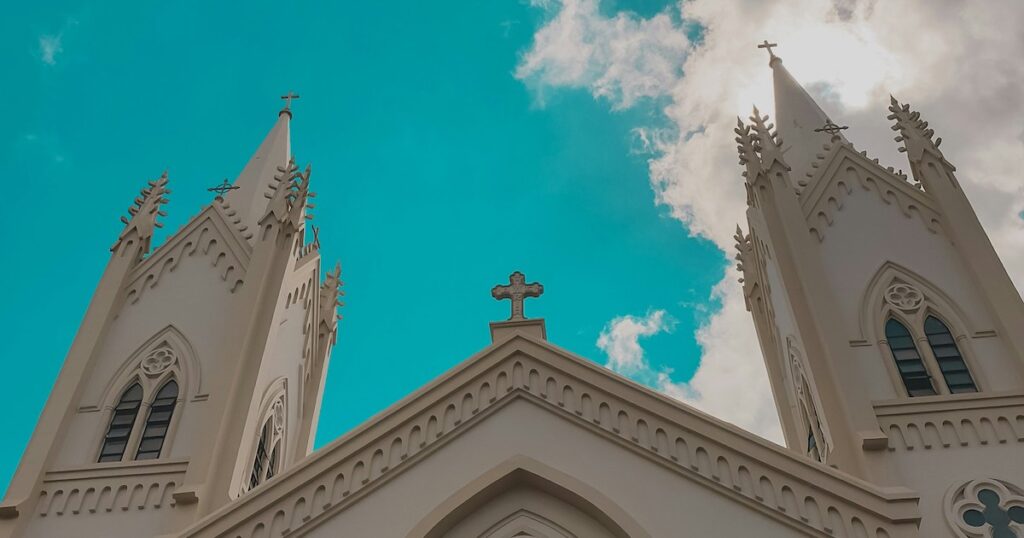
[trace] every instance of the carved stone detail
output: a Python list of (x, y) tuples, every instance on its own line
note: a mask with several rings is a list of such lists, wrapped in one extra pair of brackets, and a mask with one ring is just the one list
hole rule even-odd
[(922, 292), (915, 287), (909, 284), (901, 282), (895, 282), (887, 288), (884, 294), (885, 300), (887, 303), (900, 310), (906, 312), (910, 312), (919, 308), (922, 304), (924, 300), (924, 296)]
[(955, 535), (961, 538), (987, 538), (991, 536), (1005, 536), (1007, 531), (1012, 535), (1014, 530), (1024, 530), (1024, 490), (1017, 486), (1006, 481), (990, 478), (973, 479), (953, 489), (946, 495), (944, 512), (948, 523)]
[(177, 361), (177, 357), (173, 349), (168, 346), (164, 345), (152, 351), (141, 361), (140, 368), (147, 375), (154, 377), (160, 375), (173, 365)]
[(968, 401), (960, 400), (949, 402), (908, 402), (904, 400), (876, 403), (875, 410), (880, 426), (889, 438), (888, 450), (892, 451), (944, 449), (956, 447), (976, 447), (1012, 443), (1024, 443), (1024, 395), (1006, 395), (992, 396), (980, 393)]

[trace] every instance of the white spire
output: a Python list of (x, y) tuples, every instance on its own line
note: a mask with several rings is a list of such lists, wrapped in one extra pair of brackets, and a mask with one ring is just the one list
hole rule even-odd
[[(804, 178), (823, 145), (829, 142), (833, 135), (820, 130), (830, 123), (829, 118), (802, 86), (797, 82), (783, 65), (782, 59), (770, 52), (771, 56), (769, 64), (773, 70), (773, 79), (775, 106), (774, 119), (783, 142), (782, 149), (786, 163), (792, 168), (791, 176), (795, 182)], [(842, 134), (837, 131), (835, 135), (844, 140)]]
[(290, 126), (291, 112), (287, 107), (281, 111), (275, 124), (239, 175), (233, 185), (237, 188), (225, 194), (225, 200), (231, 208), (238, 212), (242, 223), (252, 233), (257, 230), (259, 221), (266, 212), (268, 200), (265, 195), (269, 191), (278, 167), (286, 167), (291, 159), (290, 144)]

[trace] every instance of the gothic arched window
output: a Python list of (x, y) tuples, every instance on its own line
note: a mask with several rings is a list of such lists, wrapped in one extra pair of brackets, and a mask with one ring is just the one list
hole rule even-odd
[(178, 394), (178, 384), (173, 380), (168, 380), (158, 392), (150, 408), (149, 415), (146, 421), (135, 459), (140, 460), (155, 459), (159, 457), (164, 443), (175, 407)]
[(977, 392), (977, 387), (957, 346), (955, 340), (946, 324), (934, 316), (928, 316), (924, 323), (925, 334), (941, 373), (951, 393)]
[(936, 390), (932, 384), (928, 371), (917, 349), (911, 334), (905, 326), (895, 319), (891, 318), (885, 324), (885, 334), (889, 346), (896, 363), (897, 369), (909, 396), (923, 396), (936, 394)]
[(112, 417), (100, 451), (98, 462), (121, 461), (126, 449), (137, 416), (140, 408), (143, 396), (143, 390), (140, 384), (136, 382), (124, 391), (113, 411)]
[(273, 473), (268, 463), (272, 463), (276, 464), (276, 461), (271, 461), (268, 453), (268, 449), (273, 433), (273, 419), (268, 419), (264, 425), (257, 445), (254, 460), (250, 474), (249, 489), (253, 489), (260, 484), (268, 477), (266, 475), (269, 470), (271, 477)]

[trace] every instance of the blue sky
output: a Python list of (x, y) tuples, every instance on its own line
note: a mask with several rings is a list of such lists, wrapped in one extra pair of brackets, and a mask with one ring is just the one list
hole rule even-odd
[[(619, 111), (584, 90), (546, 90), (543, 103), (513, 72), (550, 12), (515, 1), (475, 1), (449, 5), (411, 1), (322, 5), (258, 2), (241, 11), (204, 3), (57, 2), (16, 4), (0, 24), (0, 52), (6, 76), (4, 121), (0, 125), (0, 171), (11, 186), (0, 219), (4, 240), (0, 278), (9, 284), (0, 307), (0, 352), (9, 382), (0, 399), (5, 410), (0, 458), (0, 490), (6, 487), (58, 371), (121, 225), (118, 220), (144, 182), (168, 168), (173, 192), (166, 229), (175, 230), (212, 198), (206, 188), (237, 174), (275, 120), (281, 94), (293, 88), (303, 97), (294, 104), (293, 149), (299, 163), (311, 162), (325, 262), (342, 261), (346, 298), (323, 403), (318, 445), (330, 441), (489, 344), (487, 322), (507, 318), (508, 304), (491, 299), (489, 290), (516, 269), (545, 285), (545, 296), (527, 303), (527, 316), (546, 318), (549, 340), (603, 364), (608, 357), (595, 345), (601, 332), (614, 318), (665, 309), (675, 328), (645, 340), (646, 355), (656, 370), (672, 369), (678, 381), (691, 376), (701, 355), (693, 333), (716, 307), (707, 299), (728, 265), (724, 255), (712, 242), (694, 238), (656, 202), (648, 180), (648, 154), (638, 153), (634, 127), (662, 122), (656, 98)], [(609, 2), (607, 8), (650, 16), (664, 9), (668, 1)]]

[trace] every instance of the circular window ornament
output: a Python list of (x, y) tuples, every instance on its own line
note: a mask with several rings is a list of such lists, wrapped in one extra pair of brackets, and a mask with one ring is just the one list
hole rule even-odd
[(153, 351), (142, 360), (141, 368), (146, 375), (155, 376), (161, 374), (173, 365), (176, 360), (176, 356), (173, 350), (168, 347), (162, 347)]
[(947, 495), (945, 512), (947, 520), (957, 536), (964, 538), (1015, 537), (1024, 536), (1024, 490), (1006, 481), (986, 478), (972, 480), (950, 490)]
[(905, 311), (911, 311), (920, 307), (924, 299), (923, 295), (918, 289), (911, 285), (903, 283), (895, 283), (887, 288), (885, 295), (886, 302), (898, 309)]

